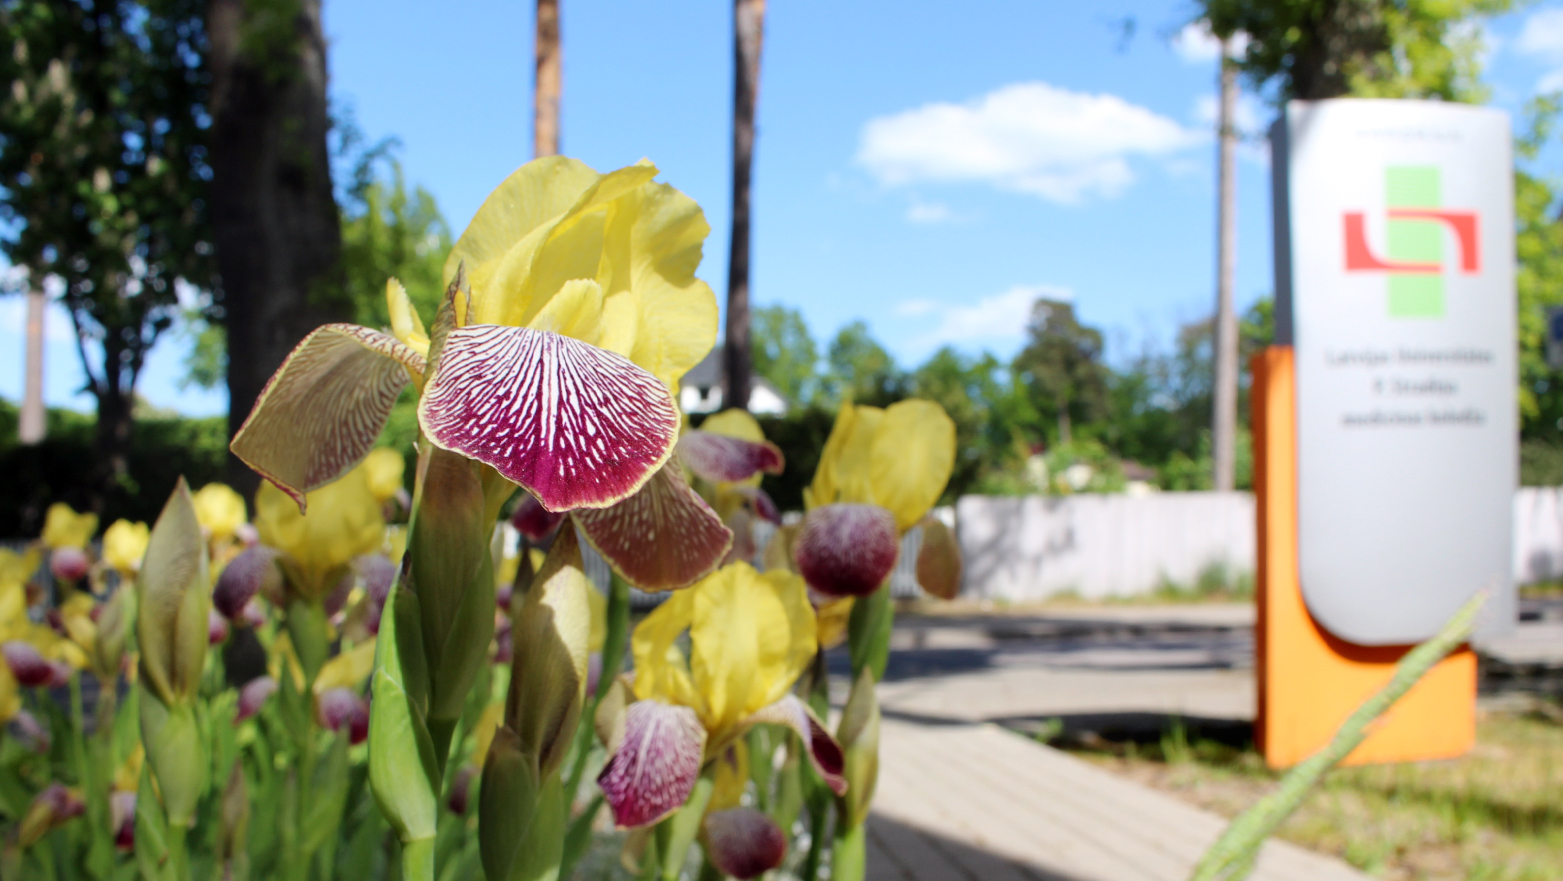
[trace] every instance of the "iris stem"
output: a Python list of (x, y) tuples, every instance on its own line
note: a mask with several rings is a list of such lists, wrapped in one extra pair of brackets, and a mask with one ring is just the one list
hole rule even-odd
[(863, 881), (866, 870), (866, 823), (859, 823), (851, 827), (837, 828), (832, 850), (832, 866), (831, 877), (832, 881)]
[(402, 881), (434, 881), (435, 877), (434, 865), (435, 859), (435, 837), (431, 837), (402, 843)]

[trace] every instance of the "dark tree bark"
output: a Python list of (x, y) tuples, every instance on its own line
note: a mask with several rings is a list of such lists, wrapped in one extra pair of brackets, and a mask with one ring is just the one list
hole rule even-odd
[(735, 0), (734, 13), (735, 54), (732, 211), (724, 350), (724, 407), (747, 408), (750, 394), (752, 366), (749, 297), (750, 224), (750, 191), (765, 4), (764, 0)]
[(559, 119), (562, 84), (562, 56), (558, 0), (537, 0), (536, 9), (534, 102), (534, 157), (554, 156), (559, 153)]
[[(230, 436), (241, 426), (267, 380), (301, 338), (320, 324), (350, 318), (352, 311), (340, 275), (341, 234), (329, 167), (326, 45), (321, 26), (320, 0), (261, 5), (241, 0), (209, 0), (207, 24), (210, 43), (213, 186), (211, 216), (221, 278), (227, 338)], [(260, 478), (231, 456), (228, 475), (235, 488), (248, 497)], [(276, 20), (279, 5), (291, 19)]]

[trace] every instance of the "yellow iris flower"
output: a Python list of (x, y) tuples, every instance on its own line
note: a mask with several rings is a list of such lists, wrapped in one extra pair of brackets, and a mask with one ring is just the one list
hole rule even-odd
[(193, 494), (192, 500), (200, 526), (209, 533), (212, 541), (219, 542), (229, 539), (246, 520), (246, 506), (242, 496), (226, 484), (209, 483)]
[(875, 504), (890, 511), (901, 533), (915, 525), (928, 513), (944, 490), (953, 469), (956, 443), (954, 423), (937, 403), (911, 398), (884, 408), (843, 404), (823, 451), (811, 485), (803, 491), (807, 509), (835, 503)]
[(94, 513), (77, 513), (68, 505), (62, 502), (55, 502), (47, 509), (44, 528), (41, 537), (44, 544), (51, 549), (67, 548), (76, 548), (85, 549), (97, 530), (98, 518)]
[[(603, 175), (575, 159), (548, 156), (521, 167), (490, 194), (454, 247), (444, 268), (447, 283), (464, 264), (473, 292), (463, 323), (522, 326), (566, 335), (626, 356), (676, 392), (679, 379), (714, 346), (719, 312), (713, 291), (694, 275), (709, 226), (696, 202), (670, 186), (652, 182), (659, 170), (647, 160)], [(409, 305), (397, 304), (392, 297), (393, 332), (408, 345), (417, 348), (420, 329)]]
[[(737, 735), (740, 721), (787, 695), (794, 682), (810, 664), (817, 649), (814, 616), (802, 578), (784, 570), (759, 573), (746, 563), (733, 563), (688, 589), (674, 593), (637, 626), (631, 642), (636, 671), (634, 693), (641, 700), (653, 699), (693, 708), (708, 733), (707, 752), (712, 755)], [(688, 629), (690, 652), (687, 665), (675, 641)]]
[[(382, 512), (384, 503), (400, 484), (401, 454), (381, 447), (371, 452), (365, 460), (338, 480), (308, 494), (308, 515), (302, 514), (294, 500), (270, 483), (262, 483), (256, 497), (256, 526), (261, 542), (282, 552), (281, 563), (293, 586), (311, 597), (324, 597), (336, 584), (346, 567), (358, 556), (380, 549), (385, 542), (386, 526)], [(397, 479), (392, 481), (385, 476), (394, 471)]]
[(103, 537), (103, 561), (125, 578), (132, 578), (140, 568), (150, 536), (149, 524), (119, 519), (109, 526)]

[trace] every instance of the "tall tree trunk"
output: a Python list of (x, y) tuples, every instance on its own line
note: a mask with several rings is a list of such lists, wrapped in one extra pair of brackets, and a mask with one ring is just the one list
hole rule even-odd
[(750, 395), (752, 364), (749, 297), (750, 226), (750, 191), (765, 4), (763, 0), (735, 0), (734, 10), (735, 62), (734, 97), (732, 210), (724, 354), (724, 407), (747, 408)]
[(562, 84), (562, 52), (558, 0), (537, 0), (536, 9), (534, 102), (534, 157), (559, 155), (559, 119)]
[(22, 444), (37, 444), (46, 437), (46, 413), (43, 395), (43, 382), (46, 308), (47, 302), (42, 286), (42, 280), (35, 272), (30, 279), (32, 284), (27, 293), (25, 374), (23, 401), (19, 417), (18, 438)]
[[(230, 436), (241, 426), (267, 380), (301, 338), (322, 323), (350, 318), (353, 311), (340, 276), (341, 231), (332, 186), (328, 147), (326, 43), (322, 33), (320, 0), (297, 0), (291, 27), (279, 27), (261, 5), (241, 0), (209, 0), (206, 26), (210, 43), (213, 184), (210, 211), (221, 279), (227, 336)], [(237, 459), (229, 457), (229, 482), (248, 496), (260, 479)]]
[(1239, 377), (1238, 327), (1234, 305), (1236, 229), (1235, 224), (1235, 148), (1237, 137), (1234, 120), (1237, 93), (1236, 68), (1230, 56), (1231, 42), (1223, 40), (1219, 77), (1220, 96), (1218, 130), (1218, 195), (1217, 298), (1214, 334), (1213, 443), (1213, 486), (1218, 491), (1229, 491), (1234, 488), (1237, 404)]

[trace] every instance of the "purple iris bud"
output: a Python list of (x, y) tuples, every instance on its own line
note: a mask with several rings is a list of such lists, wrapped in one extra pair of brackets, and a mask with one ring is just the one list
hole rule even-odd
[(395, 582), (398, 571), (397, 565), (383, 555), (376, 554), (359, 557), (356, 564), (368, 597), (369, 605), (366, 623), (370, 633), (377, 634), (386, 601)]
[(464, 765), (457, 771), (452, 780), (447, 805), (451, 812), (459, 816), (465, 816), (469, 804), (469, 798), (472, 778), (476, 775), (476, 768), (471, 765)]
[(208, 637), (209, 645), (216, 645), (226, 640), (229, 634), (229, 625), (227, 620), (214, 609), (209, 611), (208, 630)]
[(319, 695), (317, 699), (317, 717), (321, 724), (329, 730), (337, 731), (348, 730), (350, 744), (356, 745), (367, 739), (369, 720), (369, 701), (350, 688), (332, 688)]
[(278, 688), (278, 682), (270, 676), (262, 676), (251, 680), (240, 688), (235, 725), (255, 715)]
[(61, 547), (53, 550), (50, 555), (50, 570), (56, 579), (67, 582), (74, 582), (86, 577), (91, 566), (91, 560), (83, 549), (71, 547)]
[(17, 711), (8, 725), (9, 733), (31, 752), (42, 755), (48, 753), (51, 743), (51, 739), (48, 729), (31, 713), (25, 709)]
[(133, 791), (116, 791), (110, 797), (111, 813), (111, 825), (114, 831), (116, 848), (122, 851), (132, 851), (134, 846), (135, 812), (137, 794)]
[(0, 650), (17, 681), (23, 686), (34, 687), (51, 684), (55, 678), (54, 666), (31, 644), (20, 640), (12, 640), (0, 645)]
[(263, 546), (256, 545), (248, 548), (232, 559), (224, 568), (219, 576), (212, 595), (213, 606), (227, 619), (237, 622), (247, 604), (259, 593), (264, 591), (269, 595), (280, 594), (282, 577), (275, 560), (276, 552)]

